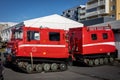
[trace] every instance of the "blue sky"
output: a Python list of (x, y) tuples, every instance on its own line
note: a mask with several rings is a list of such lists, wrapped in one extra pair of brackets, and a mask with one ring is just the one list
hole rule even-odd
[(61, 15), (64, 10), (74, 7), (78, 5), (83, 5), (89, 0), (0, 0), (0, 22), (22, 22), (22, 21), (30, 19), (35, 18), (41, 17), (53, 14), (57, 14)]

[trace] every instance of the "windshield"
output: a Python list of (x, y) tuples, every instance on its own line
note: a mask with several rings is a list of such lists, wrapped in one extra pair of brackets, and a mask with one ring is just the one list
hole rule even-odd
[(14, 38), (17, 39), (23, 39), (23, 31), (22, 30), (18, 30), (14, 32)]

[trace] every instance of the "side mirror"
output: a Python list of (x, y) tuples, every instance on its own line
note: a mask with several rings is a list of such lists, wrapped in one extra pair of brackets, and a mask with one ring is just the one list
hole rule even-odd
[(31, 40), (31, 36), (30, 38), (31, 34), (31, 31), (27, 31), (27, 41), (30, 41)]

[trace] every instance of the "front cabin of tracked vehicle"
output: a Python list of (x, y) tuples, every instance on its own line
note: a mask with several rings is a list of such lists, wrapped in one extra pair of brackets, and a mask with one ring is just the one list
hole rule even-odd
[(31, 73), (34, 71), (32, 70), (38, 71), (36, 72), (41, 72), (42, 70), (46, 71), (50, 71), (65, 70), (67, 69), (67, 60), (69, 56), (68, 50), (68, 46), (65, 40), (65, 30), (59, 29), (40, 28), (31, 27), (22, 26), (20, 27), (14, 27), (10, 30), (12, 30), (12, 34), (11, 41), (9, 41), (7, 47), (8, 55), (7, 60), (15, 64), (20, 68), (25, 70), (26, 72)]
[(116, 54), (116, 49), (115, 45), (114, 36), (110, 26), (102, 26), (100, 27), (91, 27), (75, 28), (70, 28), (68, 35), (69, 35), (69, 47), (70, 53), (73, 57), (73, 61), (81, 61), (91, 66), (98, 65), (107, 64), (109, 61), (112, 62), (116, 56), (117, 52)]

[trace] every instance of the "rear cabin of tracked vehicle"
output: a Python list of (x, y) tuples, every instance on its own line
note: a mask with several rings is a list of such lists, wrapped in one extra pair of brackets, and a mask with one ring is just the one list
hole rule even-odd
[(69, 50), (72, 57), (73, 61), (79, 61), (77, 62), (81, 61), (90, 66), (93, 66), (107, 64), (108, 62), (112, 62), (117, 56), (117, 52), (115, 44), (114, 36), (112, 30), (110, 26), (102, 26), (100, 27), (91, 27), (75, 28), (70, 28), (68, 35), (69, 35)]

